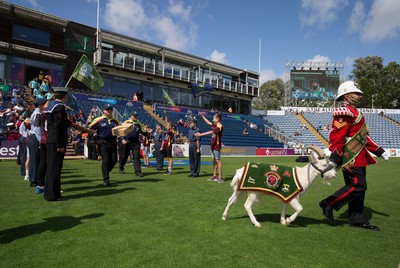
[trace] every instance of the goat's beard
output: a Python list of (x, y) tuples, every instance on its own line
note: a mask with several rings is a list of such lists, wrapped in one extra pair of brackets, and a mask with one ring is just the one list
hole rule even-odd
[(328, 178), (323, 178), (323, 184), (329, 186), (331, 186), (331, 184)]

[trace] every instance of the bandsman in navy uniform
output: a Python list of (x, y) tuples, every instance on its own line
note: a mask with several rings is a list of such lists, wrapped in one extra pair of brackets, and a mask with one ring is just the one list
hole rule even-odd
[(351, 227), (358, 227), (378, 231), (380, 227), (372, 225), (364, 218), (363, 214), (365, 193), (367, 189), (366, 176), (366, 166), (372, 164), (376, 163), (375, 159), (371, 156), (370, 152), (388, 161), (389, 155), (384, 149), (374, 142), (368, 134), (368, 127), (365, 122), (364, 116), (356, 107), (360, 103), (363, 93), (355, 82), (348, 81), (341, 84), (338, 89), (337, 100), (343, 100), (342, 105), (334, 110), (333, 117), (332, 129), (330, 133), (330, 142), (329, 149), (331, 153), (330, 159), (333, 165), (339, 167), (343, 170), (345, 185), (332, 195), (321, 201), (320, 204), (324, 215), (330, 224), (335, 225), (336, 223), (333, 214), (333, 210), (337, 211), (347, 204), (348, 206), (348, 221)]
[(126, 124), (128, 123), (133, 125), (133, 129), (128, 135), (121, 137), (121, 144), (122, 142), (121, 151), (121, 156), (119, 169), (120, 173), (123, 173), (125, 165), (131, 150), (133, 154), (133, 160), (135, 175), (139, 177), (144, 177), (141, 171), (140, 154), (140, 149), (141, 145), (140, 134), (145, 135), (149, 135), (144, 129), (143, 125), (138, 119), (138, 113), (135, 111), (133, 111), (130, 118), (123, 123)]
[(195, 134), (200, 132), (199, 128), (197, 126), (197, 122), (196, 118), (191, 118), (190, 121), (190, 128), (188, 134), (189, 148), (189, 152), (190, 172), (189, 177), (199, 177), (200, 169), (200, 165), (201, 155), (200, 150), (201, 146), (200, 141), (201, 137), (196, 137)]
[(119, 125), (119, 121), (113, 117), (113, 107), (108, 104), (103, 107), (103, 115), (94, 119), (92, 123), (88, 126), (92, 129), (97, 131), (98, 142), (97, 142), (102, 160), (102, 166), (103, 186), (110, 186), (110, 179), (109, 175), (112, 170), (117, 162), (117, 142), (116, 138), (112, 133), (112, 128), (113, 128)]
[(29, 176), (30, 186), (34, 186), (36, 187), (38, 183), (37, 174), (38, 169), (40, 161), (40, 143), (42, 136), (42, 121), (41, 114), (44, 106), (48, 99), (35, 99), (34, 101), (35, 109), (30, 118), (31, 126), (29, 133), (28, 139), (29, 157)]
[(67, 102), (68, 94), (68, 88), (60, 87), (56, 87), (53, 89), (54, 93), (54, 99), (49, 102), (46, 110), (47, 126), (47, 139), (46, 143), (47, 157), (46, 156), (47, 162), (46, 175), (44, 191), (44, 198), (48, 201), (61, 201), (61, 174), (63, 162), (66, 150), (66, 146), (68, 141), (68, 132), (69, 122), (68, 122), (65, 104)]

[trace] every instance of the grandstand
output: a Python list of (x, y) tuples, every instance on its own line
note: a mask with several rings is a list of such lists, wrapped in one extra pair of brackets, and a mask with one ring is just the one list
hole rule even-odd
[[(279, 148), (283, 148), (283, 144), (266, 135), (263, 131), (262, 124), (258, 129), (258, 130), (250, 128), (248, 124), (243, 118), (222, 113), (222, 122), (224, 129), (222, 143), (226, 146), (237, 146), (260, 147)], [(193, 116), (196, 116), (198, 120), (198, 126), (201, 131), (207, 131), (211, 129), (202, 119), (197, 117), (197, 111), (201, 111), (210, 122), (212, 122), (213, 113), (203, 110), (192, 110)], [(181, 119), (185, 121), (189, 115), (184, 112), (167, 112), (168, 119), (175, 124)], [(187, 136), (188, 132), (188, 128), (179, 124), (178, 125), (178, 129), (183, 135)], [(202, 139), (202, 144), (209, 144), (210, 142), (211, 136), (204, 136)], [(164, 111), (161, 109), (156, 109), (155, 112), (162, 118)], [(249, 133), (247, 135), (241, 134), (246, 127)]]
[(370, 136), (374, 139), (374, 141), (384, 148), (389, 148), (396, 149), (400, 148), (400, 126), (397, 125), (376, 113), (366, 113), (365, 116), (366, 121), (369, 126), (369, 132)]
[[(234, 115), (227, 113), (222, 113), (222, 122), (224, 127), (223, 142), (224, 146), (242, 146), (255, 147), (282, 148), (285, 146), (282, 140), (278, 140), (271, 137), (267, 134), (266, 128), (273, 129), (290, 138), (284, 141), (292, 140), (296, 143), (300, 142), (306, 146), (314, 144), (323, 148), (326, 146), (313, 133), (309, 128), (313, 128), (319, 132), (327, 142), (329, 139), (329, 135), (332, 118), (331, 112), (312, 112), (308, 111), (301, 113), (302, 117), (307, 121), (310, 127), (306, 127), (296, 114), (287, 111), (284, 115), (269, 115), (262, 117), (242, 114), (238, 115)], [(125, 99), (117, 99), (117, 103), (113, 106), (123, 118), (127, 119), (134, 109), (139, 112), (141, 122), (148, 125), (153, 128), (158, 121), (166, 119), (164, 113), (166, 111), (169, 121), (176, 125), (178, 130), (183, 136), (187, 136), (188, 132), (188, 126), (187, 121), (192, 115), (198, 118), (198, 127), (203, 131), (207, 131), (211, 128), (202, 120), (196, 115), (199, 111), (205, 114), (206, 118), (211, 121), (214, 113), (207, 110), (167, 106), (170, 108), (165, 111), (165, 106), (154, 104), (153, 107), (154, 114), (150, 114), (145, 108), (142, 102), (133, 103)], [(365, 113), (366, 121), (370, 127), (370, 135), (381, 147), (395, 149), (400, 147), (400, 126), (387, 118), (397, 121), (400, 116), (396, 114), (390, 114), (383, 116), (377, 113)], [(99, 96), (95, 96), (79, 93), (74, 93), (77, 105), (88, 115), (93, 105), (100, 107), (104, 104)], [(206, 136), (202, 138), (202, 144), (209, 144), (211, 136)], [(90, 96), (94, 99), (100, 99), (97, 101), (86, 101)], [(249, 131), (246, 135), (242, 133), (245, 128)], [(250, 127), (250, 123), (256, 125), (256, 129)], [(294, 136), (297, 131), (298, 135)]]
[[(322, 143), (309, 129), (304, 127), (302, 122), (297, 118), (295, 114), (286, 111), (285, 115), (268, 115), (264, 117), (267, 122), (270, 123), (281, 131), (294, 138), (298, 140), (305, 145), (309, 145), (313, 144), (319, 146), (323, 148), (325, 147)], [(295, 131), (299, 132), (297, 136), (295, 136)]]

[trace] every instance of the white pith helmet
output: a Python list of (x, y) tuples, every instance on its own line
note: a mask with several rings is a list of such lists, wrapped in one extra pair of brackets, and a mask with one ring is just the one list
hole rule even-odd
[(353, 81), (347, 81), (340, 84), (340, 85), (338, 89), (336, 100), (349, 93), (359, 93), (363, 94), (363, 92), (358, 88), (358, 84)]

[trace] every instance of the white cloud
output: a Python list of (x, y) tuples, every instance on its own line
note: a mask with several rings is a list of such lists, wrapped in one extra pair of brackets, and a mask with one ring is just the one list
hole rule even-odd
[(213, 50), (211, 54), (205, 58), (212, 60), (212, 61), (224, 64), (229, 64), (229, 61), (226, 56), (226, 53), (222, 52), (220, 52), (217, 50)]
[(360, 31), (360, 30), (363, 26), (366, 16), (365, 9), (363, 2), (359, 1), (358, 0), (355, 4), (348, 22), (349, 26), (349, 32), (352, 33)]
[(396, 0), (374, 0), (368, 15), (366, 22), (365, 22), (361, 32), (361, 38), (365, 41), (378, 42), (385, 39), (389, 39), (394, 38), (398, 36), (400, 32), (400, 1)]
[(105, 23), (114, 30), (120, 33), (129, 34), (134, 37), (140, 35), (146, 25), (146, 15), (140, 0), (109, 0), (106, 5), (105, 18)]
[(185, 50), (194, 46), (197, 39), (198, 29), (197, 25), (193, 23), (192, 16), (192, 6), (185, 5), (183, 1), (173, 0), (169, 0), (168, 5), (164, 10), (159, 10), (156, 6), (145, 5), (145, 1), (137, 0), (108, 0), (105, 13), (105, 22), (113, 31), (149, 41), (161, 44), (167, 47), (179, 50)]
[(259, 81), (260, 85), (261, 85), (266, 82), (272, 80), (276, 79), (278, 77), (273, 70), (265, 69), (266, 70), (261, 70)]
[(155, 20), (153, 25), (156, 33), (160, 40), (163, 40), (165, 46), (179, 50), (184, 50), (185, 48), (192, 47), (197, 34), (197, 29), (190, 27), (186, 29), (173, 21), (170, 17), (162, 17), (156, 20)]
[(312, 0), (302, 0), (301, 10), (300, 15), (300, 19), (302, 26), (306, 26), (318, 28), (323, 29), (330, 25), (331, 23), (337, 19), (337, 13), (348, 4), (349, 0), (322, 0), (318, 1)]
[(185, 7), (183, 2), (179, 1), (169, 0), (169, 3), (168, 12), (173, 15), (177, 17), (181, 17), (183, 20), (188, 21), (190, 20), (191, 10), (192, 12), (192, 8), (191, 6)]
[(316, 55), (313, 58), (309, 59), (308, 59), (304, 62), (329, 62), (331, 61), (329, 57), (328, 56)]

